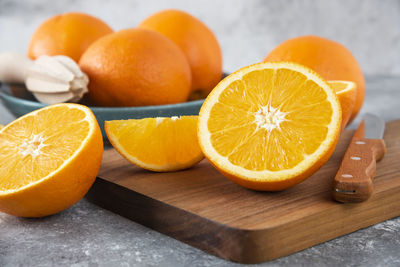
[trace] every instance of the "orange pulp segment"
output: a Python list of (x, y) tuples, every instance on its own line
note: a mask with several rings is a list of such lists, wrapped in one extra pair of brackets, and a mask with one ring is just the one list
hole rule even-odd
[(175, 116), (170, 118), (166, 117), (139, 119), (105, 121), (105, 128), (108, 138), (115, 149), (130, 162), (138, 166), (148, 170), (161, 172), (181, 170), (192, 166), (204, 158), (198, 143), (197, 134), (197, 130), (198, 116), (185, 116), (177, 117)]

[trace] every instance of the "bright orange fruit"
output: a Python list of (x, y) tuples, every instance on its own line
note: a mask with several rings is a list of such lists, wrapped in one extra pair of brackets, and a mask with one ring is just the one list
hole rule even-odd
[(147, 170), (162, 172), (182, 170), (190, 167), (197, 163), (204, 158), (198, 143), (197, 134), (197, 130), (198, 116), (183, 116), (181, 117), (173, 117), (169, 118), (165, 117), (139, 119), (107, 121), (105, 123), (105, 129), (108, 137), (111, 143), (120, 154), (132, 163)]
[(69, 207), (81, 199), (89, 189), (93, 183), (99, 170), (102, 158), (103, 147), (102, 136), (96, 119), (88, 107), (75, 104), (58, 104), (35, 111), (24, 116), (9, 124), (0, 131), (0, 211), (13, 215), (27, 217), (40, 217), (56, 213)]
[(94, 41), (103, 36), (113, 32), (113, 31), (109, 26), (99, 19), (90, 15), (82, 13), (71, 12), (55, 16), (47, 20), (38, 27), (32, 37), (28, 49), (28, 56), (33, 59), (35, 59), (42, 55), (47, 55), (51, 56), (58, 55), (63, 55), (68, 56), (78, 62), (83, 53)]
[(145, 29), (137, 28), (119, 31), (101, 38), (91, 45), (83, 55), (79, 63), (80, 67), (90, 77), (88, 98), (92, 104), (100, 106), (136, 106), (170, 104), (187, 101), (190, 92), (191, 80), (190, 67), (182, 51), (169, 39), (157, 32)]
[(296, 38), (290, 39), (279, 45), (270, 52), (264, 60), (264, 62), (285, 61), (295, 62), (311, 68), (327, 80), (339, 80), (352, 81), (357, 84), (357, 88), (356, 99), (350, 120), (353, 120), (363, 105), (365, 93), (365, 80), (361, 69), (357, 61), (350, 51), (346, 47), (341, 44), (328, 39), (316, 36), (302, 36)]
[(335, 93), (326, 82), (312, 70), (300, 65), (282, 62), (283, 63), (259, 63), (241, 69), (230, 75), (218, 84), (205, 101), (200, 111), (199, 118), (199, 142), (203, 152), (210, 162), (223, 174), (233, 181), (245, 187), (257, 190), (267, 190), (271, 191), (280, 190), (290, 187), (306, 179), (323, 165), (333, 152), (339, 136), (341, 121), (341, 111), (340, 104)]
[(191, 99), (204, 98), (214, 87), (220, 81), (222, 74), (222, 54), (220, 46), (216, 37), (212, 31), (202, 22), (188, 13), (178, 10), (169, 9), (153, 14), (140, 23), (139, 27), (154, 30), (164, 35), (176, 43), (183, 51), (190, 65), (192, 76), (192, 90)]
[(355, 83), (350, 81), (328, 81), (328, 83), (333, 90), (335, 91), (341, 105), (342, 113), (342, 124), (341, 129), (343, 130), (346, 126), (352, 114), (353, 108), (355, 103), (357, 91), (357, 88)]

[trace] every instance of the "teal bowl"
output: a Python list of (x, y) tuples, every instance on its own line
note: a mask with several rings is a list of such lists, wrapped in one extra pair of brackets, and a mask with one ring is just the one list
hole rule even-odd
[[(104, 139), (108, 140), (104, 130), (104, 122), (108, 120), (137, 119), (152, 117), (165, 117), (187, 115), (198, 115), (200, 109), (204, 101), (205, 100), (198, 100), (175, 104), (151, 106), (129, 107), (89, 107), (93, 112), (100, 126)], [(3, 83), (4, 84), (0, 84), (0, 98), (4, 105), (14, 116), (19, 117), (23, 115), (46, 106), (48, 105), (36, 101), (32, 94), (22, 86), (7, 85)]]

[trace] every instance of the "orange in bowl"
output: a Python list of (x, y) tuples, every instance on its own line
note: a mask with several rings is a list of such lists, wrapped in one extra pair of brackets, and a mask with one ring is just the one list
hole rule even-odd
[(51, 56), (56, 55), (63, 55), (68, 56), (78, 62), (83, 53), (94, 41), (103, 36), (113, 32), (113, 30), (105, 23), (99, 19), (90, 15), (81, 13), (72, 12), (54, 16), (48, 19), (39, 26), (34, 33), (30, 41), (28, 49), (28, 56), (33, 59), (35, 59), (42, 55), (47, 55)]
[(139, 27), (154, 30), (166, 36), (179, 46), (184, 53), (190, 65), (192, 76), (192, 92), (190, 98), (193, 99), (204, 98), (214, 87), (220, 81), (222, 74), (222, 54), (220, 46), (216, 37), (212, 31), (202, 22), (188, 13), (178, 10), (169, 9), (159, 12), (152, 15), (140, 23)]
[(170, 104), (183, 102), (187, 100), (190, 92), (191, 82), (190, 67), (182, 51), (168, 38), (157, 32), (140, 28), (119, 31), (99, 39), (86, 50), (79, 63), (80, 67), (90, 77), (88, 98), (92, 104), (100, 106), (140, 106)]

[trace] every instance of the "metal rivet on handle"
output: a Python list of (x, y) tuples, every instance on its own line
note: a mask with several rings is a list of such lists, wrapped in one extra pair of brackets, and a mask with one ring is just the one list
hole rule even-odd
[(355, 143), (360, 145), (361, 144), (366, 144), (366, 142), (362, 141), (356, 141)]
[(352, 156), (354, 157), (349, 157), (353, 160), (357, 160), (357, 161), (362, 159), (359, 157)]
[(350, 174), (342, 174), (341, 176), (344, 178), (352, 178), (354, 177)]

